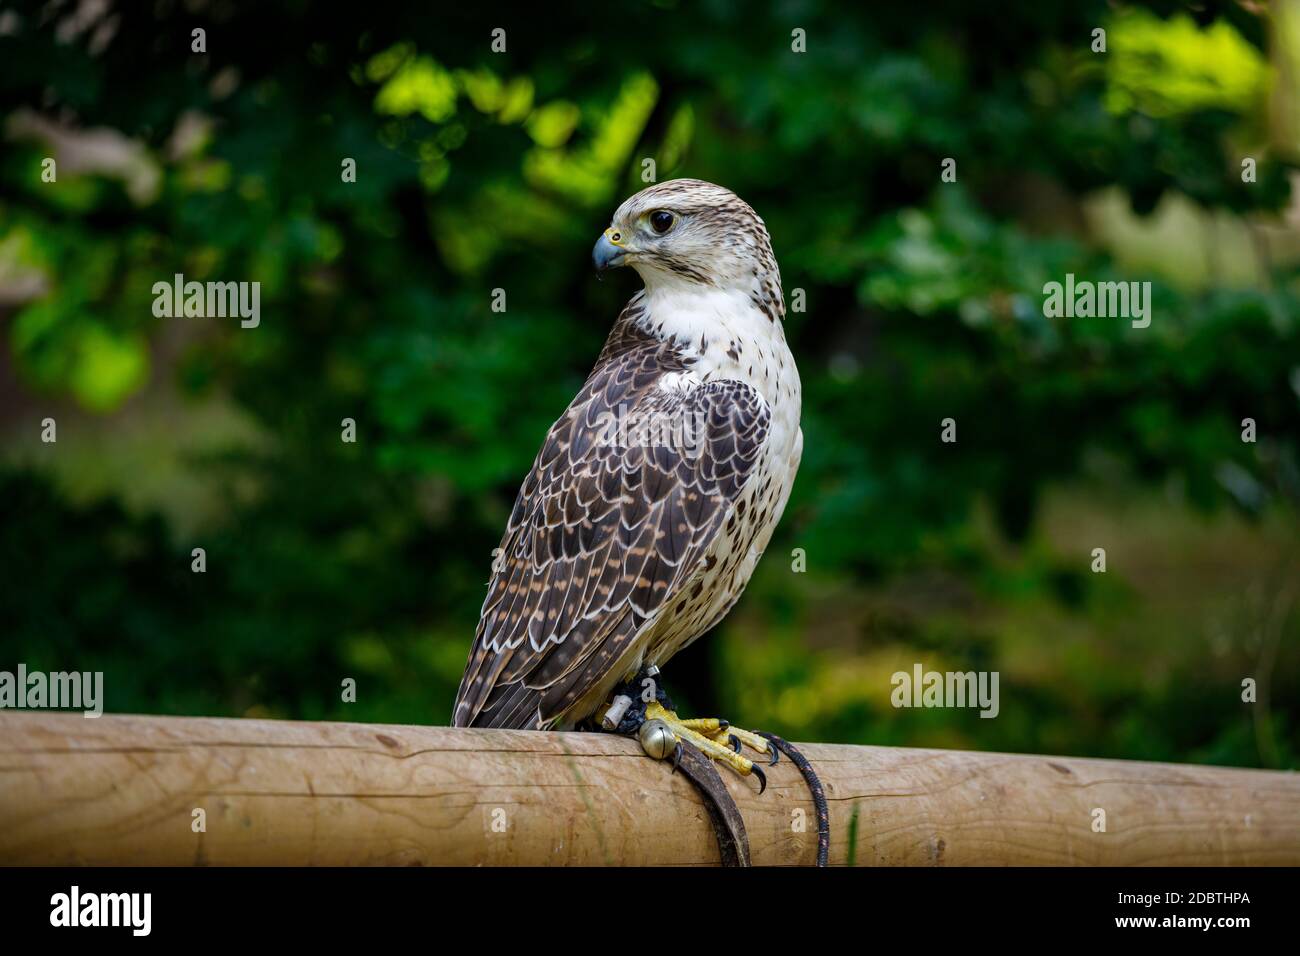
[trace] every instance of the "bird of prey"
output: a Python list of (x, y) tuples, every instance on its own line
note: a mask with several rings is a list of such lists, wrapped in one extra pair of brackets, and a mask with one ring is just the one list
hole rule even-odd
[[(785, 312), (780, 277), (765, 224), (750, 206), (723, 186), (682, 178), (650, 186), (623, 202), (592, 252), (597, 271), (629, 264), (645, 283), (621, 311), (585, 385), (550, 430), (516, 499), (501, 545), (453, 713), (454, 726), (564, 730), (603, 712), (617, 688), (658, 668), (720, 621), (739, 599), (785, 508), (801, 457), (801, 383), (782, 328)], [(752, 762), (738, 753), (740, 742), (775, 759), (766, 739), (714, 719), (684, 720), (652, 699), (646, 716), (665, 720), (675, 740), (685, 740), (744, 775), (752, 771)]]

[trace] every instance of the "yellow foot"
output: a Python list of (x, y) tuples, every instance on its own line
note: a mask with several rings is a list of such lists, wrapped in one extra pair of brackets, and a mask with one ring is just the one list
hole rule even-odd
[(769, 765), (777, 763), (778, 752), (766, 739), (749, 731), (731, 726), (728, 722), (715, 718), (682, 719), (656, 701), (646, 705), (645, 720), (641, 730), (641, 741), (648, 753), (660, 759), (673, 755), (676, 741), (687, 741), (711, 759), (727, 766), (742, 776), (756, 775), (760, 782), (760, 794), (766, 789), (766, 778), (762, 770), (740, 752), (742, 744), (759, 753), (769, 755)]

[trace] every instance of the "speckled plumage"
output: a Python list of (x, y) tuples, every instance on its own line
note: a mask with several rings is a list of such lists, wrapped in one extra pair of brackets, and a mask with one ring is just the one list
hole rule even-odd
[[(609, 234), (621, 236), (621, 255), (646, 281), (619, 316), (585, 386), (551, 429), (515, 502), (452, 716), (455, 726), (531, 728), (570, 726), (600, 708), (614, 687), (648, 664), (660, 665), (719, 621), (739, 598), (784, 509), (802, 451), (800, 379), (783, 334), (784, 307), (778, 270), (765, 226), (750, 207), (726, 189), (696, 180), (674, 180), (650, 187), (627, 200), (615, 214)], [(631, 422), (680, 423), (672, 441), (638, 443), (610, 430), (620, 418)], [(657, 209), (674, 213), (674, 227), (661, 237), (646, 223)]]

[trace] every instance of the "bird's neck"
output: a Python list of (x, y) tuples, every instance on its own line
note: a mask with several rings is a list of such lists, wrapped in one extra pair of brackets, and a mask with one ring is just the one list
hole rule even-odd
[(784, 311), (778, 278), (766, 280), (756, 277), (753, 285), (709, 286), (687, 282), (651, 282), (630, 304), (629, 316), (642, 332), (671, 345), (687, 365), (689, 376), (702, 382), (723, 379), (744, 381), (756, 388), (773, 407), (793, 404), (797, 410), (800, 399), (799, 377), (785, 339), (782, 320)]

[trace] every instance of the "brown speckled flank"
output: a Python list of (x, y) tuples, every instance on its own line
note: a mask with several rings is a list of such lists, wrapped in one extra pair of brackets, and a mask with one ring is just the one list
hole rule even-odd
[[(723, 617), (740, 596), (784, 509), (801, 453), (799, 376), (784, 338), (781, 281), (765, 226), (751, 208), (728, 190), (695, 180), (674, 180), (645, 189), (620, 206), (610, 227), (626, 238), (627, 261), (646, 281), (619, 316), (584, 388), (551, 428), (521, 489), (506, 530), (453, 714), (455, 726), (534, 728), (569, 726), (600, 708), (613, 688), (647, 664), (661, 665)], [(608, 425), (621, 409), (634, 418), (700, 423), (700, 432), (689, 444), (625, 445), (609, 440)], [(651, 211), (672, 211), (675, 227), (658, 237), (644, 224)]]

